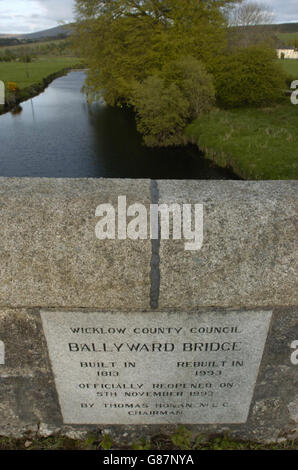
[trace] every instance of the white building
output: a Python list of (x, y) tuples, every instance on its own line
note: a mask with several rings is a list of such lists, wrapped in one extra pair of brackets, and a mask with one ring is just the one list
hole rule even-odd
[(285, 48), (283, 49), (277, 49), (277, 51), (279, 59), (283, 58), (286, 59), (298, 59), (298, 50), (294, 48)]

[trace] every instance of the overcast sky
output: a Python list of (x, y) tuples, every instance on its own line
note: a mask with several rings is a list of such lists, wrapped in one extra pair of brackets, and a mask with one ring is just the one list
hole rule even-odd
[[(73, 20), (73, 9), (75, 0), (0, 0), (0, 34), (27, 33), (33, 32), (57, 26), (60, 21), (69, 22)], [(298, 22), (298, 0), (262, 0), (262, 3), (269, 5), (272, 9), (275, 15), (275, 23), (290, 22)]]

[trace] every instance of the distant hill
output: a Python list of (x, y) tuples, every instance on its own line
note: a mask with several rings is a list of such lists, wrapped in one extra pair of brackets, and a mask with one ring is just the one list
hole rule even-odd
[(272, 32), (273, 34), (280, 33), (298, 33), (298, 22), (296, 23), (272, 24), (249, 26), (244, 26), (236, 27), (241, 30), (246, 30), (252, 32), (260, 30), (267, 30), (268, 32)]
[(246, 47), (250, 45), (259, 43), (263, 41), (268, 42), (276, 48), (280, 48), (288, 46), (293, 47), (298, 39), (298, 22), (296, 23), (291, 23), (275, 24), (263, 25), (241, 26), (237, 26), (229, 28), (229, 42), (232, 47)]
[(53, 38), (59, 36), (69, 36), (71, 33), (71, 25), (66, 25), (68, 26), (59, 26), (45, 30), (34, 33), (31, 33), (18, 36), (23, 39), (31, 39), (35, 40), (43, 38)]
[(59, 26), (45, 30), (39, 31), (34, 33), (22, 34), (0, 34), (0, 38), (12, 40), (14, 39), (21, 40), (37, 40), (47, 38), (68, 37), (71, 33), (71, 23), (70, 25), (60, 26)]
[(0, 38), (18, 38), (19, 36), (20, 35), (12, 34), (0, 34)]
[(268, 28), (272, 28), (272, 30), (276, 33), (298, 33), (298, 22), (294, 23), (288, 23), (272, 25), (267, 25)]

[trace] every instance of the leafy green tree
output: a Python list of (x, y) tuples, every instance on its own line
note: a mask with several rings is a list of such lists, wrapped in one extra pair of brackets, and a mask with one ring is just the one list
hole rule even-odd
[(248, 106), (265, 106), (270, 105), (278, 100), (282, 95), (282, 91), (285, 86), (286, 76), (276, 58), (276, 51), (263, 45), (258, 45), (234, 51), (222, 57), (214, 71), (217, 101), (219, 105), (226, 108)]
[(215, 100), (215, 91), (212, 78), (201, 63), (192, 57), (186, 57), (167, 65), (161, 74), (149, 77), (142, 82), (136, 82), (133, 87), (131, 102), (137, 113), (137, 128), (143, 134), (145, 144), (149, 146), (161, 146), (180, 145), (184, 143), (184, 129), (189, 122), (212, 108)]
[(77, 23), (76, 32), (76, 42), (80, 55), (86, 59), (89, 69), (86, 85), (90, 100), (94, 100), (103, 95), (107, 103), (113, 105), (118, 103), (130, 101), (133, 83), (143, 81), (147, 78), (157, 74), (170, 62), (176, 61), (183, 57), (192, 56), (209, 67), (217, 57), (221, 55), (226, 46), (226, 22), (221, 8), (237, 0), (76, 0)]
[[(180, 145), (183, 141), (183, 131), (189, 121), (210, 110), (214, 103), (216, 90), (217, 103), (223, 107), (254, 106), (268, 105), (277, 100), (284, 85), (284, 76), (277, 64), (275, 51), (264, 44), (229, 50), (227, 42), (227, 23), (226, 8), (241, 0), (76, 0), (77, 22), (75, 40), (79, 55), (87, 61), (89, 69), (85, 88), (90, 101), (103, 97), (109, 105), (123, 104), (131, 105), (136, 109), (138, 130), (143, 134), (146, 145)], [(214, 86), (210, 73), (214, 75)]]
[(187, 99), (189, 106), (189, 119), (196, 119), (202, 114), (210, 111), (215, 103), (215, 89), (212, 76), (207, 71), (203, 63), (190, 56), (187, 56), (166, 65), (164, 69), (164, 75), (167, 83), (169, 84), (173, 82), (177, 85), (183, 95)]
[(157, 146), (161, 146), (180, 145), (183, 139), (183, 132), (187, 121), (189, 104), (176, 84), (172, 83), (168, 86), (162, 78), (157, 76), (150, 76), (141, 83), (135, 83), (133, 91), (133, 95), (131, 102), (137, 111), (137, 127), (139, 131), (143, 136), (145, 144), (152, 147)]

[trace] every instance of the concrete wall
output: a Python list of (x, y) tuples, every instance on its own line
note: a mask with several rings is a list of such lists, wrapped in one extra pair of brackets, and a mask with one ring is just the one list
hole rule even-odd
[[(97, 311), (138, 312), (143, 315), (150, 311), (163, 312), (196, 312), (205, 309), (227, 312), (233, 309), (274, 311), (247, 422), (233, 425), (190, 425), (195, 432), (219, 433), (228, 432), (234, 437), (261, 440), (275, 440), (297, 436), (298, 409), (297, 390), (297, 366), (291, 360), (291, 344), (298, 338), (297, 323), (297, 252), (296, 245), (297, 183), (288, 181), (264, 182), (220, 181), (157, 181), (143, 180), (0, 178), (0, 339), (5, 347), (5, 364), (0, 366), (0, 435), (20, 436), (27, 432), (37, 432), (43, 435), (59, 432), (76, 437), (95, 429), (108, 430), (114, 439), (131, 441), (157, 432), (173, 430), (175, 425), (129, 426), (92, 426), (64, 425), (62, 417), (39, 311)], [(148, 207), (152, 203), (202, 203), (204, 207), (204, 240), (201, 251), (184, 251), (184, 240), (98, 240), (95, 236), (95, 208), (102, 203), (112, 203), (116, 208), (118, 195), (126, 195), (128, 204), (139, 202)]]

